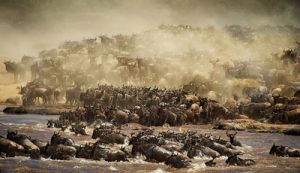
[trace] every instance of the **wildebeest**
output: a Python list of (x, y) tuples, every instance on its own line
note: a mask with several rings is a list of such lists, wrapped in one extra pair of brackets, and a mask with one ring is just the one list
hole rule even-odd
[(0, 151), (1, 153), (5, 153), (7, 157), (13, 157), (13, 156), (21, 154), (21, 155), (24, 154), (25, 150), (23, 146), (11, 140), (7, 139), (2, 136), (0, 136)]
[(230, 155), (226, 161), (227, 164), (229, 165), (244, 166), (249, 166), (254, 165), (257, 163), (254, 160), (250, 159), (243, 159), (238, 157), (238, 155), (232, 155), (231, 157)]
[(26, 153), (30, 154), (30, 157), (35, 159), (39, 159), (40, 157), (40, 151), (39, 147), (38, 147), (34, 144), (33, 144), (28, 136), (22, 134), (18, 134), (18, 132), (16, 131), (12, 131), (8, 130), (7, 133), (7, 139), (11, 140), (23, 146), (25, 150)]
[(287, 111), (284, 113), (284, 117), (283, 122), (288, 123), (299, 123), (300, 121), (300, 108), (298, 108), (293, 110)]
[(54, 99), (53, 97), (54, 93), (54, 89), (50, 87), (43, 87), (36, 85), (33, 84), (33, 85), (26, 86), (21, 88), (20, 94), (24, 95), (23, 96), (23, 105), (31, 105), (36, 103), (40, 104), (40, 98), (42, 99), (43, 103), (43, 104), (47, 104), (52, 103), (50, 102)]
[(14, 75), (14, 79), (16, 83), (20, 78), (24, 78), (24, 77), (26, 73), (25, 65), (21, 63), (11, 62), (12, 61), (8, 61), (4, 62), (6, 69), (6, 71), (9, 73), (13, 73)]
[(264, 114), (267, 109), (271, 107), (271, 104), (267, 102), (263, 103), (250, 103), (243, 105), (245, 104), (240, 104), (239, 109), (240, 113), (246, 114), (247, 115), (252, 118), (262, 118), (266, 115)]
[(299, 149), (295, 149), (285, 146), (277, 146), (274, 144), (273, 144), (270, 150), (269, 154), (278, 156), (283, 157), (287, 156), (288, 157), (300, 157), (300, 151)]
[(219, 119), (227, 119), (228, 111), (223, 105), (218, 102), (214, 100), (208, 100), (207, 98), (203, 98), (201, 99), (200, 100), (200, 106), (202, 106), (202, 111), (200, 116), (206, 121), (211, 122), (213, 122)]
[(95, 143), (93, 149), (93, 150), (91, 154), (91, 158), (95, 160), (98, 160), (103, 159), (110, 162), (111, 161), (128, 161), (127, 156), (128, 158), (127, 154), (123, 151), (119, 149), (110, 147), (106, 147), (102, 145), (99, 145), (99, 143)]
[(82, 158), (91, 159), (93, 151), (94, 151), (94, 144), (90, 143), (86, 143), (85, 145), (80, 145), (78, 149), (77, 150), (76, 157), (78, 158)]
[(179, 168), (187, 168), (191, 166), (191, 161), (187, 158), (184, 156), (180, 154), (174, 153), (176, 154), (173, 154), (168, 158), (167, 159), (165, 162), (167, 165), (171, 165), (172, 167)]
[(242, 146), (241, 142), (240, 142), (236, 139), (237, 131), (236, 131), (233, 133), (229, 133), (229, 132), (227, 129), (226, 134), (229, 138), (230, 139), (230, 143), (235, 146)]
[(73, 131), (76, 135), (80, 134), (81, 135), (88, 135), (85, 130), (86, 128), (86, 126), (82, 124), (74, 124), (76, 125), (72, 125), (71, 131)]
[(61, 132), (56, 132), (52, 135), (51, 139), (51, 143), (49, 144), (54, 145), (58, 145), (60, 144), (68, 146), (74, 146), (74, 141), (72, 139), (64, 137), (61, 136)]
[(124, 144), (127, 137), (127, 136), (119, 132), (118, 132), (108, 129), (95, 128), (92, 135), (92, 138), (95, 139), (99, 138), (98, 142), (100, 142), (106, 144), (113, 143), (120, 144)]
[(47, 142), (44, 142), (38, 139), (32, 139), (31, 142), (37, 146), (38, 148), (39, 146), (40, 152), (41, 154), (45, 154), (45, 150), (47, 145)]
[(185, 168), (189, 166), (190, 166), (190, 160), (182, 155), (178, 153), (176, 154), (171, 154), (173, 153), (165, 149), (154, 144), (143, 144), (141, 145), (135, 145), (132, 150), (133, 152), (134, 153), (139, 152), (146, 156), (148, 160), (154, 160), (158, 162), (163, 162), (176, 168)]
[(56, 145), (48, 144), (47, 145), (45, 148), (45, 154), (46, 156), (51, 158), (52, 159), (63, 160), (67, 160), (72, 158), (76, 156), (76, 151), (77, 151), (75, 147), (71, 146), (68, 146), (61, 144)]
[(70, 88), (66, 90), (66, 104), (75, 105), (77, 104), (78, 106), (80, 98), (81, 90), (80, 86), (75, 86), (77, 87)]

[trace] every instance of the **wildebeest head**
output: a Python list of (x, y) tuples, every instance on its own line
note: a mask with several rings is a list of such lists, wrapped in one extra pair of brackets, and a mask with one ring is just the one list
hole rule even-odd
[(7, 138), (9, 139), (13, 138), (18, 135), (18, 131), (16, 130), (8, 130), (7, 133)]
[(16, 71), (17, 67), (16, 63), (11, 61), (6, 61), (5, 63), (4, 61), (5, 67), (7, 72), (12, 73), (14, 73)]
[(61, 135), (61, 131), (55, 131), (53, 135), (52, 136), (53, 139), (59, 137), (61, 137), (62, 133)]
[(48, 120), (47, 123), (47, 127), (50, 128), (54, 128), (55, 126), (55, 121), (53, 120)]
[(226, 132), (226, 134), (229, 138), (231, 143), (235, 140), (235, 136), (237, 135), (237, 131), (236, 131), (233, 133), (229, 133), (228, 129)]
[(225, 160), (226, 164), (233, 165), (238, 165), (238, 159), (239, 159), (236, 153), (235, 155), (229, 156), (227, 160), (226, 161)]
[(207, 104), (208, 100), (205, 96), (204, 98), (200, 98), (199, 103), (200, 101), (200, 106), (205, 106)]

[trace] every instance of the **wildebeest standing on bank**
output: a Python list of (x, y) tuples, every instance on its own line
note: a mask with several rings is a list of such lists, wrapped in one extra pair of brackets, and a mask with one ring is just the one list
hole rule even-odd
[(23, 105), (32, 105), (36, 103), (40, 104), (40, 102), (39, 98), (41, 98), (43, 102), (43, 104), (49, 104), (53, 98), (54, 93), (54, 89), (49, 87), (48, 88), (36, 86), (34, 85), (35, 86), (31, 86), (21, 87), (20, 95), (21, 93), (23, 96)]
[(5, 62), (4, 62), (6, 69), (7, 72), (9, 73), (13, 73), (14, 75), (14, 81), (16, 82), (20, 79), (25, 77), (26, 69), (25, 70), (25, 65), (21, 63), (11, 62), (12, 61), (7, 61)]
[(77, 87), (73, 87), (66, 90), (66, 104), (75, 105), (77, 104), (78, 106), (81, 92), (81, 87), (79, 86), (75, 86)]

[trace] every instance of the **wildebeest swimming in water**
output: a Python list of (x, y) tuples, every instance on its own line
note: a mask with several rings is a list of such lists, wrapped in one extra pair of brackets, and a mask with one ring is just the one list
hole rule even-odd
[(38, 146), (40, 150), (40, 154), (45, 154), (46, 147), (48, 143), (46, 142), (44, 142), (38, 139), (32, 139), (31, 142), (37, 146), (37, 148)]
[[(37, 156), (27, 151), (32, 148), (39, 148), (38, 153), (47, 158), (62, 160), (66, 160), (74, 158), (83, 158), (97, 160), (103, 159), (107, 161), (131, 161), (127, 159), (135, 157), (139, 153), (145, 156), (147, 161), (151, 161), (160, 162), (175, 168), (188, 168), (192, 166), (191, 162), (194, 156), (200, 156), (200, 151), (204, 155), (212, 158), (213, 159), (205, 163), (208, 166), (216, 166), (215, 158), (223, 155), (228, 157), (226, 163), (230, 165), (247, 166), (255, 164), (255, 161), (248, 159), (242, 159), (236, 156), (243, 153), (237, 149), (229, 145), (227, 145), (229, 141), (225, 142), (225, 139), (219, 139), (212, 135), (208, 136), (189, 131), (181, 133), (177, 133), (168, 131), (156, 134), (153, 129), (144, 129), (136, 134), (133, 133), (130, 137), (124, 135), (118, 132), (112, 127), (108, 125), (102, 125), (94, 131), (94, 138), (99, 137), (101, 138), (95, 143), (90, 143), (83, 145), (75, 144), (72, 139), (65, 137), (64, 138), (60, 132), (55, 132), (51, 138), (51, 142), (49, 143), (43, 142), (37, 139), (33, 140), (25, 135), (21, 135), (14, 131), (9, 131), (6, 139), (0, 136), (0, 153), (3, 157), (8, 156), (23, 155), (30, 154), (31, 157)], [(129, 146), (123, 146), (121, 147), (117, 144), (124, 144), (126, 143), (124, 138), (129, 138)], [(191, 154), (191, 148), (195, 151)], [(114, 140), (108, 140), (109, 137)], [(104, 135), (107, 139), (103, 139)], [(23, 146), (16, 143), (17, 142), (23, 145)]]
[(25, 154), (26, 153), (30, 154), (30, 157), (35, 159), (39, 159), (40, 157), (40, 151), (39, 147), (38, 147), (34, 144), (33, 144), (28, 136), (22, 134), (18, 134), (18, 132), (16, 131), (12, 131), (8, 130), (7, 133), (7, 139), (11, 140), (23, 146), (25, 150)]
[(227, 164), (229, 165), (244, 166), (250, 166), (256, 164), (256, 162), (254, 160), (250, 159), (245, 159), (239, 158), (237, 154), (235, 155), (229, 156), (227, 160), (226, 161)]
[(61, 128), (62, 131), (65, 131), (71, 124), (68, 120), (64, 120), (65, 119), (61, 120), (48, 120), (47, 123), (47, 127), (50, 128), (55, 128), (53, 127), (57, 128)]
[(230, 143), (235, 146), (242, 146), (242, 145), (236, 138), (237, 132), (236, 131), (233, 133), (229, 133), (228, 129), (226, 132), (226, 134), (229, 138), (230, 139)]
[(16, 155), (21, 155), (23, 154), (25, 150), (23, 146), (11, 140), (7, 139), (2, 136), (0, 136), (0, 150), (1, 154), (5, 154), (5, 156), (10, 157), (12, 157)]
[(95, 128), (92, 135), (92, 138), (95, 139), (99, 138), (98, 142), (105, 143), (103, 144), (115, 143), (120, 144), (124, 144), (127, 137), (127, 136), (119, 132), (117, 132), (113, 130), (109, 129)]
[(74, 141), (72, 139), (64, 137), (62, 137), (60, 132), (55, 132), (51, 138), (51, 145), (58, 145), (60, 144), (68, 146), (74, 146)]
[(51, 158), (52, 159), (63, 160), (67, 160), (72, 158), (76, 156), (76, 148), (72, 146), (68, 146), (60, 144), (56, 145), (48, 144), (47, 145), (45, 148), (45, 155)]
[(274, 143), (270, 150), (269, 154), (278, 156), (283, 157), (287, 156), (288, 157), (300, 157), (300, 151), (299, 149), (295, 149), (285, 146), (276, 146)]
[(96, 142), (93, 147), (93, 149), (91, 153), (91, 158), (95, 160), (98, 160), (103, 159), (107, 161), (128, 161), (127, 156), (128, 158), (128, 154), (120, 149), (115, 148), (108, 146), (110, 147), (107, 147)]
[(86, 130), (86, 126), (82, 124), (74, 124), (76, 125), (72, 125), (71, 131), (73, 131), (76, 135), (80, 134), (81, 135), (89, 135), (87, 134), (85, 128)]
[(141, 145), (133, 146), (132, 152), (135, 153), (139, 152), (147, 157), (148, 160), (154, 160), (158, 162), (163, 162), (166, 164), (176, 168), (186, 168), (190, 166), (191, 166), (191, 160), (185, 156), (180, 153), (177, 153), (175, 154), (161, 147), (154, 144), (143, 144)]

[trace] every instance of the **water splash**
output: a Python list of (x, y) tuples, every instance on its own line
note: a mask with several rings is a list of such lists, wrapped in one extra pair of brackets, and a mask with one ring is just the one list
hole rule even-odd
[(160, 168), (157, 169), (152, 171), (151, 173), (167, 173), (167, 171)]

